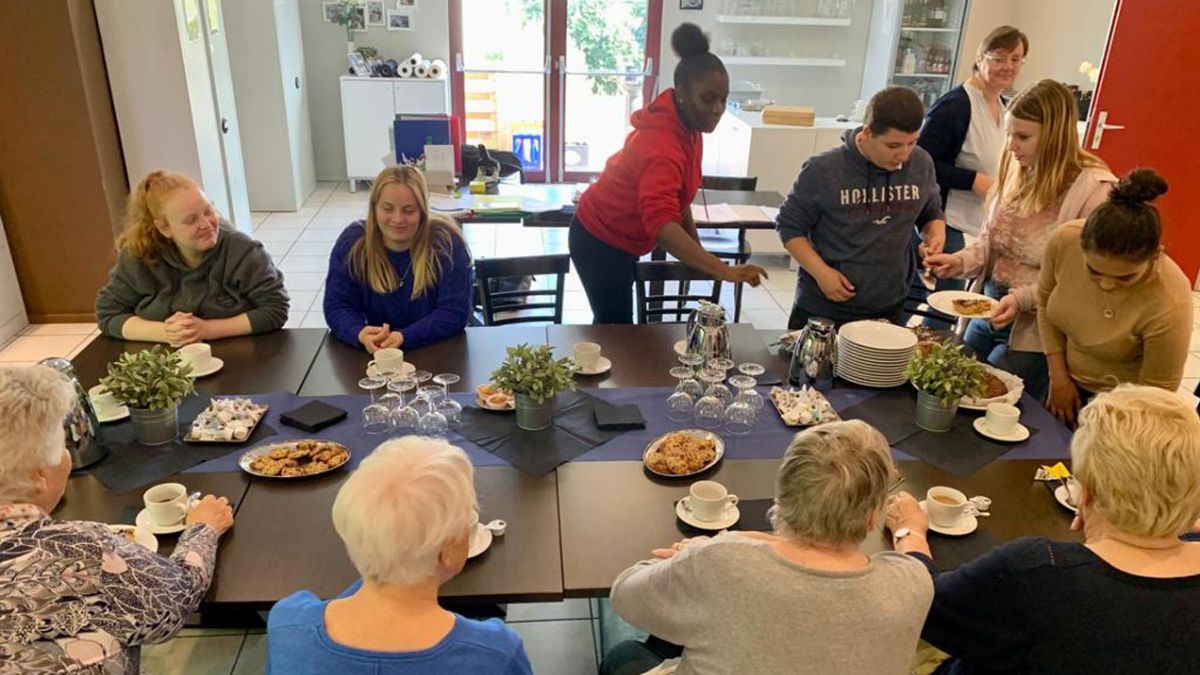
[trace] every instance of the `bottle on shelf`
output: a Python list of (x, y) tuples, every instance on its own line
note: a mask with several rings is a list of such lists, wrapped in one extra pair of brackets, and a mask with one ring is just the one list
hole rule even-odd
[(946, 0), (930, 0), (931, 6), (929, 14), (929, 26), (937, 28), (943, 28), (947, 26), (948, 18), (948, 12), (946, 4)]

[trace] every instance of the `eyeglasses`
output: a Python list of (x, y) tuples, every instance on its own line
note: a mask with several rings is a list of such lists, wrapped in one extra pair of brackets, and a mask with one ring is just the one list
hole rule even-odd
[(1023, 55), (1014, 55), (1008, 56), (985, 53), (984, 57), (990, 62), (997, 65), (1008, 63), (1014, 66), (1018, 66), (1023, 65), (1026, 59)]

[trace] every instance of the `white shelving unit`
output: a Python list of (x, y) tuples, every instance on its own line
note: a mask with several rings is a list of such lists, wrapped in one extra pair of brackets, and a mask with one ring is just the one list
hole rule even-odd
[(793, 16), (759, 16), (737, 15), (716, 15), (717, 23), (731, 24), (766, 25), (792, 25), (838, 27), (849, 27), (852, 21), (848, 18), (836, 18)]
[(393, 122), (397, 114), (430, 115), (451, 115), (449, 79), (383, 78), (341, 76), (340, 81), (346, 166), (351, 192), (355, 192), (355, 179), (372, 180), (385, 165), (382, 158), (395, 150), (392, 134)]
[(776, 57), (741, 56), (720, 56), (721, 60), (728, 65), (782, 66), (832, 67), (843, 67), (847, 64), (845, 59), (826, 58)]

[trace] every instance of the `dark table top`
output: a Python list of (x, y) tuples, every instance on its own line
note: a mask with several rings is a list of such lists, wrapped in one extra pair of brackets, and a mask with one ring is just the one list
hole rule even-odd
[[(637, 561), (650, 558), (650, 551), (681, 540), (673, 503), (686, 494), (692, 479), (668, 480), (650, 476), (639, 462), (572, 462), (558, 469), (564, 588), (566, 596), (605, 595), (618, 574)], [(1038, 460), (1000, 460), (966, 478), (959, 478), (918, 461), (897, 462), (907, 480), (897, 489), (906, 490), (923, 499), (928, 487), (945, 484), (962, 490), (970, 496), (982, 494), (993, 499), (992, 517), (980, 518), (979, 531), (952, 544), (958, 547), (978, 545), (971, 558), (986, 552), (993, 542), (1007, 542), (1023, 536), (1040, 536), (1061, 540), (1078, 540), (1078, 535), (1070, 531), (1072, 515), (1057, 504), (1046, 487), (1032, 480)], [(779, 460), (733, 460), (720, 463), (710, 474), (699, 477), (719, 481), (744, 500), (772, 497)], [(890, 548), (890, 537), (880, 528), (870, 534), (861, 546), (867, 554)], [(936, 560), (940, 534), (930, 534)]]
[[(236, 535), (222, 548), (217, 569), (222, 581), (212, 596), (217, 603), (266, 607), (297, 590), (307, 589), (324, 598), (336, 596), (358, 578), (331, 521), (331, 508), (337, 492), (350, 473), (340, 472), (299, 484), (255, 480), (237, 516)], [(557, 600), (563, 595), (558, 520), (556, 476), (552, 473), (534, 478), (510, 467), (477, 467), (476, 486), (482, 522), (498, 518), (508, 522), (506, 535), (495, 538), (489, 550), (468, 562), (463, 572), (441, 589), (441, 596), (461, 601), (487, 601), (491, 602)]]
[[(251, 394), (277, 392), (298, 392), (308, 373), (327, 333), (326, 329), (288, 329), (252, 336), (244, 336), (215, 340), (210, 343), (213, 355), (224, 361), (224, 367), (216, 374), (195, 380), (197, 389), (210, 394)], [(135, 352), (152, 347), (152, 343), (119, 340), (102, 335), (96, 338), (72, 360), (77, 377), (86, 389), (94, 385), (107, 373), (107, 365), (126, 352)]]
[[(474, 386), (489, 382), (491, 374), (504, 359), (506, 347), (520, 343), (543, 344), (546, 340), (546, 326), (537, 324), (493, 327), (467, 327), (464, 333), (416, 350), (405, 350), (405, 358), (419, 368), (433, 373), (446, 372), (458, 374), (463, 378), (457, 389), (470, 391)], [(307, 396), (318, 396), (362, 393), (357, 384), (362, 377), (371, 358), (365, 351), (351, 347), (330, 335), (317, 354), (311, 370), (298, 393)]]
[[(677, 365), (674, 344), (685, 337), (685, 324), (675, 323), (637, 325), (552, 325), (547, 327), (548, 341), (559, 355), (571, 355), (576, 343), (586, 341), (600, 343), (604, 355), (612, 361), (612, 369), (606, 374), (595, 376), (577, 376), (577, 385), (584, 387), (638, 387), (673, 386), (678, 383), (669, 373), (670, 368)], [(740, 363), (750, 361), (759, 363), (781, 376), (786, 375), (787, 362), (782, 360), (782, 370), (778, 365), (779, 361), (770, 352), (753, 326), (749, 324), (729, 324), (729, 331), (734, 361)]]

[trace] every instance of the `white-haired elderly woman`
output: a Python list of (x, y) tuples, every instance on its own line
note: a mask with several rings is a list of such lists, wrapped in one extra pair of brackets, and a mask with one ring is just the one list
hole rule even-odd
[[(1073, 528), (1083, 530), (1083, 544), (1025, 538), (996, 548), (978, 560), (935, 578), (935, 598), (923, 632), (924, 639), (954, 657), (940, 666), (938, 673), (1053, 673), (1057, 675), (1108, 673), (1200, 673), (1200, 545), (1189, 532), (1200, 513), (1200, 417), (1174, 393), (1152, 387), (1127, 385), (1099, 395), (1083, 410), (1071, 446), (1072, 469), (1079, 483), (1078, 512)], [(887, 522), (894, 532), (908, 530), (895, 547), (931, 562), (925, 538), (926, 518), (910, 494), (902, 493), (889, 503)]]
[(887, 442), (877, 430), (859, 420), (828, 424), (798, 433), (788, 447), (776, 480), (775, 504), (770, 514), (775, 534), (733, 532), (684, 540), (671, 548), (653, 551), (655, 558), (637, 563), (617, 577), (611, 592), (613, 607), (626, 621), (660, 639), (683, 647), (680, 661), (657, 664), (664, 651), (621, 642), (606, 658), (601, 671), (607, 675), (652, 672), (703, 673), (908, 673), (933, 590), (928, 574), (915, 559), (889, 551), (867, 556), (858, 547), (867, 534), (882, 524), (884, 506), (894, 471)]
[(462, 570), (468, 554), (470, 534), (477, 517), (473, 467), (463, 451), (441, 439), (410, 436), (383, 442), (340, 488), (332, 509), (333, 522), (361, 578), (334, 601), (322, 601), (308, 591), (300, 591), (276, 603), (268, 617), (268, 672), (278, 675), (328, 674), (349, 675), (484, 674), (529, 675), (532, 671), (519, 636), (497, 619), (473, 621), (439, 607), (438, 589)]
[(153, 554), (99, 523), (55, 520), (49, 516), (62, 497), (71, 471), (71, 459), (66, 449), (63, 423), (76, 401), (74, 389), (60, 373), (44, 366), (0, 367), (0, 673), (44, 673), (135, 674), (140, 672), (140, 646), (167, 640), (197, 608), (211, 581), (218, 539), (232, 524), (232, 510), (226, 501), (208, 495), (188, 514), (186, 528), (170, 559)]

